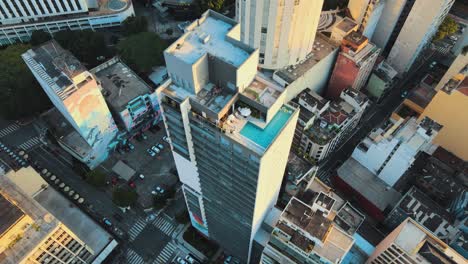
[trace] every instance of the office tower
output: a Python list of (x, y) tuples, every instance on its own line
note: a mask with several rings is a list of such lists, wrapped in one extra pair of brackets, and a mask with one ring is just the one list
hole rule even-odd
[(192, 224), (196, 228), (207, 237), (216, 241), (226, 252), (239, 258), (244, 262), (248, 262), (253, 238), (265, 216), (276, 202), (284, 173), (299, 111), (285, 104), (285, 89), (257, 71), (258, 51), (240, 42), (240, 26), (234, 21), (212, 11), (207, 11), (201, 17), (186, 28), (186, 33), (165, 50), (164, 55), (170, 79), (157, 89), (164, 121), (171, 143), (174, 159), (183, 188)]
[(387, 0), (350, 0), (348, 4), (348, 8), (351, 15), (354, 20), (360, 25), (359, 29), (367, 38), (371, 39), (379, 22), (385, 6)]
[(341, 51), (338, 56), (335, 66), (326, 91), (326, 98), (330, 100), (338, 100), (342, 91), (348, 88), (352, 88), (359, 91), (366, 83), (381, 50), (373, 44), (364, 36), (360, 33), (354, 31), (343, 38), (341, 45)]
[(368, 264), (397, 263), (409, 264), (436, 263), (466, 263), (467, 260), (421, 225), (411, 218), (408, 218), (391, 232), (383, 241), (379, 243), (374, 252), (366, 262)]
[(347, 89), (342, 92), (338, 101), (329, 101), (323, 98), (309, 89), (306, 89), (296, 98), (292, 101), (299, 105), (301, 110), (293, 141), (293, 145), (299, 153), (305, 156), (311, 161), (316, 163), (328, 157), (353, 130), (358, 124), (368, 104), (367, 98), (361, 93), (351, 89)]
[(28, 41), (33, 31), (40, 30), (51, 33), (66, 29), (75, 30), (89, 29), (94, 30), (100, 28), (118, 26), (128, 17), (134, 15), (132, 3), (130, 0), (109, 0), (105, 1), (89, 0), (8, 0), (6, 1), (0, 1), (0, 46), (7, 45), (17, 42), (24, 42)]
[[(93, 75), (69, 52), (63, 49), (59, 44), (54, 41), (50, 41), (40, 46), (29, 50), (21, 56), (43, 89), (60, 113), (79, 135), (81, 139), (70, 143), (74, 144), (74, 149), (69, 149), (70, 153), (90, 167), (93, 168), (106, 159), (111, 149), (111, 144), (115, 137), (118, 131), (108, 107), (101, 92), (101, 86)], [(84, 144), (78, 145), (81, 141)]]
[(69, 200), (48, 185), (33, 168), (28, 167), (15, 171), (8, 171), (5, 175), (0, 172), (0, 262), (4, 264), (43, 263), (77, 263), (81, 264), (92, 263), (101, 263), (119, 245), (108, 233), (77, 207), (71, 204)]
[(337, 221), (344, 224), (346, 220), (357, 220), (351, 218), (355, 215), (344, 214), (340, 214), (346, 218), (337, 217), (337, 212), (331, 209), (337, 204), (335, 199), (323, 192), (314, 194), (316, 195), (310, 205), (294, 197), (288, 203), (271, 235), (270, 239), (263, 252), (261, 260), (261, 264), (280, 263), (313, 264), (318, 263), (341, 263), (344, 257), (349, 251), (354, 243), (354, 238), (340, 227)]
[(465, 132), (468, 131), (468, 114), (466, 110), (468, 103), (468, 78), (466, 78), (468, 71), (468, 52), (464, 51), (455, 60), (437, 85), (436, 88), (437, 92), (430, 102), (424, 110), (420, 118), (429, 117), (442, 125), (443, 127), (435, 139), (434, 143), (439, 145), (464, 160), (468, 160), (468, 134)]
[(383, 126), (372, 131), (364, 140), (360, 142), (352, 153), (352, 157), (382, 180), (388, 185), (393, 187), (395, 184), (413, 163), (417, 155), (423, 151), (431, 153), (434, 149), (432, 142), (441, 128), (439, 124), (426, 117), (420, 123), (414, 117), (406, 120), (402, 118), (396, 119), (391, 119), (384, 123)]
[(241, 40), (248, 45), (252, 46), (259, 49), (259, 67), (267, 69), (277, 69), (296, 64), (305, 59), (312, 50), (320, 16), (323, 0), (306, 1), (292, 0), (285, 0), (281, 1), (273, 0), (236, 0), (236, 17), (241, 26)]
[(383, 49), (383, 54), (388, 55), (388, 62), (400, 74), (407, 72), (410, 68), (423, 49), (429, 42), (437, 31), (439, 26), (445, 18), (455, 0), (397, 0), (395, 1), (387, 1), (386, 5), (372, 40), (376, 45)]

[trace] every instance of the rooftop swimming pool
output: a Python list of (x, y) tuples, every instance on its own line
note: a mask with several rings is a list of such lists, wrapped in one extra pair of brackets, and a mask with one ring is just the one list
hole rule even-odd
[(266, 127), (263, 129), (257, 126), (250, 122), (247, 122), (240, 132), (240, 134), (259, 145), (266, 149), (271, 143), (279, 132), (284, 126), (294, 111), (284, 106), (276, 113), (276, 114)]

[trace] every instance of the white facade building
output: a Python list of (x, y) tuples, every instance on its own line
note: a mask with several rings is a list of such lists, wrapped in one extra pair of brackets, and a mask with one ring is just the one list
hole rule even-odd
[(131, 0), (107, 0), (101, 1), (89, 0), (6, 0), (0, 2), (0, 46), (12, 44), (16, 42), (24, 42), (29, 40), (33, 31), (40, 30), (51, 33), (67, 29), (73, 30), (96, 29), (108, 27), (118, 26), (128, 17), (134, 15), (133, 6)]
[(370, 39), (371, 39), (375, 31), (382, 14), (385, 6), (386, 0), (349, 0), (348, 7), (352, 17), (360, 26), (360, 30), (362, 31), (363, 35)]
[(269, 78), (257, 72), (258, 58), (258, 49), (253, 49), (240, 41), (240, 27), (236, 22), (213, 11), (208, 11), (186, 28), (186, 33), (165, 50), (164, 55), (170, 79), (158, 88), (157, 93), (163, 115), (164, 124), (170, 138), (172, 151), (183, 189), (192, 225), (199, 231), (219, 244), (229, 254), (236, 256), (244, 263), (249, 262), (254, 237), (266, 215), (276, 203), (285, 170), (299, 111), (286, 104), (286, 90)]
[(259, 61), (260, 67), (267, 69), (279, 69), (289, 65), (294, 65), (305, 59), (307, 55), (311, 52), (320, 17), (323, 0), (246, 0), (237, 0), (236, 5), (236, 16), (237, 20), (241, 25), (241, 40), (245, 43), (259, 49)]
[(401, 74), (408, 71), (419, 54), (432, 38), (440, 25), (445, 18), (454, 2), (454, 0), (396, 0), (387, 2), (377, 26), (372, 41), (378, 46), (384, 49), (384, 54), (388, 54), (388, 61), (391, 66)]
[(374, 130), (357, 146), (352, 154), (352, 158), (359, 162), (371, 172), (376, 175), (388, 185), (393, 187), (400, 178), (412, 164), (420, 151), (424, 151), (429, 153), (435, 150), (432, 141), (442, 126), (427, 118), (418, 123), (416, 117), (406, 120), (401, 118), (397, 120), (391, 119), (380, 128)]

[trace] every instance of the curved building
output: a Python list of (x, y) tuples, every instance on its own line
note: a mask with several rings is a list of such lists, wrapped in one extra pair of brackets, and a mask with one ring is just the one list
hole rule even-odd
[(248, 45), (259, 49), (259, 66), (266, 69), (277, 69), (296, 64), (305, 59), (307, 55), (311, 52), (320, 17), (323, 0), (237, 0), (236, 5), (236, 19), (241, 25), (241, 40)]

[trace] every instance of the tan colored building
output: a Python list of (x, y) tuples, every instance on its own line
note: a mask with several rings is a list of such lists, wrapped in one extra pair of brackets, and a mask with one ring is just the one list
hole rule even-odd
[(28, 167), (16, 171), (11, 171), (4, 175), (0, 175), (0, 263), (5, 264), (61, 263), (76, 263), (80, 264), (91, 263), (101, 263), (117, 244), (111, 236), (77, 208), (71, 205), (69, 201), (48, 185), (34, 169)]
[(407, 218), (381, 242), (377, 246), (375, 250), (366, 263), (371, 264), (402, 263), (402, 264), (433, 263), (446, 263), (448, 264), (467, 263), (466, 259), (415, 221), (411, 218)]
[(437, 144), (451, 152), (460, 158), (466, 161), (468, 160), (468, 114), (467, 110), (468, 102), (468, 80), (466, 77), (468, 61), (468, 53), (466, 52), (459, 55), (436, 87), (437, 93), (426, 108), (420, 117), (421, 119), (427, 116), (444, 126), (435, 139), (434, 143)]

